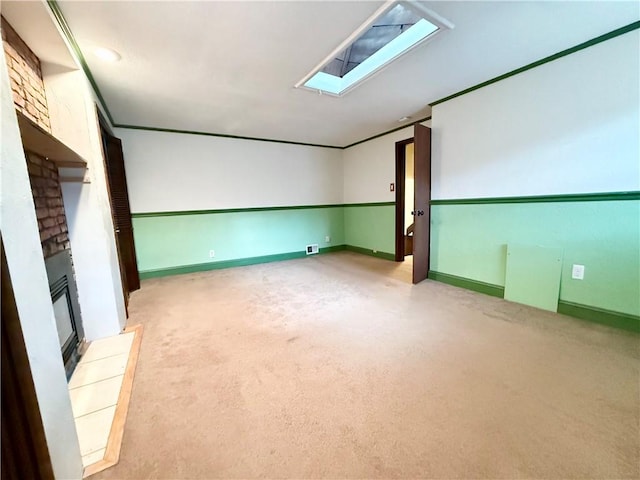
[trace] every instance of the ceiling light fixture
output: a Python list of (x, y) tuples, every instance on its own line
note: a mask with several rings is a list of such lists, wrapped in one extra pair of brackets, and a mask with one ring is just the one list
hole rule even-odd
[(116, 51), (112, 49), (101, 47), (97, 47), (92, 51), (97, 57), (104, 61), (111, 62), (116, 62), (121, 59), (121, 55)]
[(398, 122), (403, 122), (411, 119), (413, 117), (409, 116), (404, 116), (400, 118), (399, 117)]

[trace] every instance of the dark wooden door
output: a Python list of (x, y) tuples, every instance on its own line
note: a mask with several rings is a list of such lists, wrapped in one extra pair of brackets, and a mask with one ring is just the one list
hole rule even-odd
[(431, 189), (431, 129), (416, 123), (414, 130), (414, 180), (415, 184), (414, 203), (413, 271), (413, 284), (419, 283), (427, 278), (430, 258), (430, 211)]
[(0, 240), (1, 262), (1, 368), (2, 372), (1, 391), (1, 480), (40, 479), (54, 479), (53, 472), (29, 362), (4, 251)]
[(140, 284), (136, 257), (130, 208), (127, 186), (123, 152), (121, 140), (111, 135), (106, 129), (102, 128), (103, 143), (105, 154), (105, 162), (116, 242), (118, 252), (125, 304), (128, 304), (129, 293), (140, 288)]

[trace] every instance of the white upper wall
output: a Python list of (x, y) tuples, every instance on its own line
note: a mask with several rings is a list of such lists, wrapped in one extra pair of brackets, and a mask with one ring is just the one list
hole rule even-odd
[(640, 40), (636, 30), (519, 74), (433, 107), (432, 199), (441, 199), (630, 191), (640, 190), (639, 104)]
[(115, 128), (115, 135), (122, 139), (129, 195), (132, 212), (148, 212), (332, 204), (342, 203), (342, 150), (337, 149), (208, 136)]
[(344, 175), (343, 182), (345, 203), (390, 202), (395, 201), (395, 192), (390, 192), (389, 183), (395, 183), (395, 143), (399, 141), (413, 137), (413, 126), (403, 129), (343, 150)]
[[(395, 202), (395, 192), (390, 191), (390, 183), (395, 183), (395, 146), (396, 142), (408, 139), (413, 137), (413, 126), (405, 128), (343, 150), (344, 175), (343, 182), (345, 204), (346, 203)], [(429, 127), (432, 121), (426, 121), (422, 124)]]
[[(624, 191), (640, 189), (639, 132), (639, 62), (638, 31), (633, 31), (433, 107), (432, 198), (437, 199)], [(396, 194), (390, 191), (389, 184), (395, 182), (395, 143), (413, 136), (412, 127), (403, 129), (343, 150), (204, 136), (123, 129), (115, 129), (123, 141), (132, 212), (344, 203), (393, 202)]]

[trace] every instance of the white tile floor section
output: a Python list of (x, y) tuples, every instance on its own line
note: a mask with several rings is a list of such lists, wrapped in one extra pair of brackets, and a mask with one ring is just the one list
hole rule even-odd
[(104, 456), (130, 351), (135, 334), (132, 332), (95, 341), (91, 343), (76, 368), (69, 382), (69, 388), (72, 406), (76, 424), (84, 467), (102, 460)]

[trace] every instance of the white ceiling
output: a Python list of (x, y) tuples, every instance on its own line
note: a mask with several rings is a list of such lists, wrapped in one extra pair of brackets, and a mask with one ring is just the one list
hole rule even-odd
[[(402, 125), (396, 120), (408, 114), (415, 120), (430, 114), (429, 103), (628, 24), (640, 19), (640, 3), (603, 1), (503, 2), (421, 2), (455, 24), (455, 28), (412, 51), (340, 99), (292, 87), (382, 5), (382, 1), (263, 1), (169, 2), (105, 1), (89, 2), (59, 1), (60, 7), (86, 59), (116, 124), (134, 125), (343, 146)], [(117, 64), (105, 64), (91, 53), (95, 46), (114, 48), (123, 56)]]

